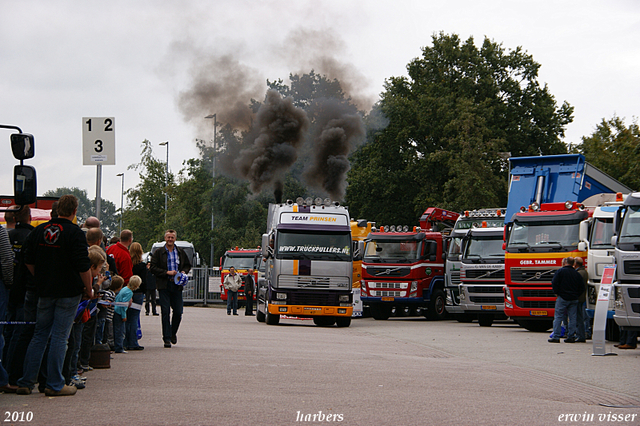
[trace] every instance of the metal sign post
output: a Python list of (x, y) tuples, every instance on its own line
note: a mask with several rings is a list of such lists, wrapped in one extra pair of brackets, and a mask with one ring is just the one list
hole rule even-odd
[(615, 264), (610, 266), (605, 266), (603, 272), (596, 304), (594, 317), (592, 337), (593, 347), (593, 351), (592, 356), (599, 356), (618, 355), (614, 353), (606, 353), (606, 349), (605, 345), (606, 339), (606, 329), (607, 315), (615, 274), (616, 268)]
[(96, 217), (100, 220), (101, 206), (101, 197), (102, 165), (115, 165), (115, 117), (83, 117), (82, 121), (83, 135), (83, 165), (97, 165), (96, 182)]

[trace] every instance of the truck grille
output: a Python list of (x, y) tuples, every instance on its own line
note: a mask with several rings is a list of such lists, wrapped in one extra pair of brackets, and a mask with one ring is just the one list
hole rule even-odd
[(321, 289), (340, 288), (349, 289), (350, 287), (349, 281), (347, 277), (329, 277), (307, 276), (281, 275), (278, 280), (278, 285), (282, 288), (308, 288)]
[(373, 290), (369, 290), (369, 293), (371, 297), (404, 297), (406, 292), (400, 291), (387, 291)]
[(468, 287), (468, 292), (471, 293), (496, 293), (503, 294), (503, 288), (502, 286), (496, 287), (498, 286), (472, 286)]
[(477, 269), (465, 269), (466, 278), (473, 279), (504, 279), (505, 275), (504, 273), (504, 269), (485, 270)]
[(292, 305), (304, 305), (327, 306), (339, 306), (338, 294), (334, 293), (316, 292), (292, 292), (287, 294), (289, 299), (288, 303)]
[(367, 273), (373, 277), (402, 277), (407, 276), (411, 273), (411, 269), (407, 267), (396, 268), (392, 267), (373, 267), (367, 266)]
[(451, 283), (454, 285), (456, 285), (460, 284), (461, 280), (460, 279), (460, 272), (451, 272), (450, 275), (451, 279)]
[(403, 288), (402, 284), (404, 284), (404, 288), (406, 289), (408, 285), (407, 283), (384, 282), (383, 282), (368, 282), (370, 287), (378, 288), (395, 289), (399, 289)]
[(629, 287), (627, 291), (630, 298), (640, 298), (640, 287)]
[(638, 313), (640, 314), (640, 304), (636, 303), (632, 303), (631, 306), (633, 312)]
[(624, 270), (624, 274), (627, 275), (636, 275), (640, 274), (640, 260), (634, 260), (632, 261), (625, 261), (623, 262)]
[(470, 296), (469, 298), (471, 302), (479, 304), (500, 304), (504, 303), (504, 297), (482, 297)]
[[(555, 307), (555, 294), (553, 294), (552, 290), (544, 289), (537, 290), (527, 289), (521, 290), (515, 289), (512, 291), (516, 306), (527, 309), (552, 309)], [(532, 301), (528, 300), (520, 300), (524, 297), (531, 298), (553, 298), (554, 300), (543, 300), (539, 301), (535, 300)]]
[(558, 268), (550, 269), (540, 269), (526, 268), (528, 269), (511, 268), (510, 273), (511, 281), (521, 283), (550, 283), (557, 269)]

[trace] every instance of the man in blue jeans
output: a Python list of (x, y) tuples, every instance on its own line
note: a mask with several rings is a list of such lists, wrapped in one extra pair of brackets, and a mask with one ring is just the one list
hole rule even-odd
[(568, 257), (563, 259), (561, 268), (556, 271), (552, 280), (553, 293), (557, 295), (553, 325), (553, 333), (548, 342), (553, 343), (559, 343), (561, 335), (561, 327), (563, 319), (568, 317), (568, 325), (567, 336), (564, 343), (576, 343), (575, 337), (577, 332), (577, 318), (578, 300), (583, 290), (584, 285), (581, 275), (573, 268), (574, 262), (574, 257)]
[(79, 303), (83, 295), (90, 298), (93, 294), (87, 241), (84, 232), (72, 222), (77, 212), (78, 202), (74, 195), (63, 195), (58, 202), (58, 217), (36, 227), (28, 237), (25, 249), (25, 263), (33, 276), (39, 296), (35, 331), (26, 353), (23, 375), (18, 381), (17, 393), (21, 395), (30, 395), (36, 382), (42, 361), (49, 339), (50, 343), (47, 361), (47, 378), (44, 395), (51, 396), (75, 395), (77, 389), (73, 386), (66, 385), (62, 370), (69, 336)]

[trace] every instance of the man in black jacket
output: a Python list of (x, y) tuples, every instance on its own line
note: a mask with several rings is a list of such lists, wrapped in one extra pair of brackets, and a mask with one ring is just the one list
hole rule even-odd
[(553, 326), (553, 334), (548, 341), (551, 343), (558, 343), (561, 336), (561, 327), (563, 319), (568, 317), (568, 323), (567, 337), (564, 341), (567, 343), (574, 343), (577, 330), (577, 316), (578, 300), (583, 291), (584, 286), (582, 278), (578, 272), (573, 267), (574, 261), (574, 257), (568, 257), (563, 259), (561, 268), (557, 270), (552, 280), (552, 287), (553, 291), (557, 296), (555, 307), (555, 312)]
[[(165, 246), (156, 250), (152, 255), (150, 271), (156, 276), (156, 283), (159, 294), (159, 301), (161, 309), (162, 331), (163, 339), (165, 348), (171, 348), (171, 345), (177, 343), (177, 333), (181, 320), (183, 311), (182, 286), (175, 283), (175, 278), (178, 273), (186, 274), (191, 270), (191, 265), (188, 257), (184, 251), (175, 244), (177, 236), (176, 231), (172, 230), (167, 230), (164, 236), (165, 242)], [(174, 312), (171, 316), (171, 310)]]

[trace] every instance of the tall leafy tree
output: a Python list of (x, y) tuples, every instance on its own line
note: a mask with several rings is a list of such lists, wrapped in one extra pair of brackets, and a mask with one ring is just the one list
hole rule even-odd
[(595, 131), (589, 136), (583, 137), (581, 145), (576, 147), (575, 151), (583, 154), (587, 161), (627, 186), (635, 190), (640, 189), (640, 128), (635, 118), (629, 126), (626, 126), (623, 119), (615, 116), (608, 120), (603, 119), (596, 127)]
[(355, 215), (379, 222), (413, 224), (426, 207), (435, 206), (456, 210), (507, 205), (505, 156), (515, 156), (565, 153), (566, 147), (562, 140), (566, 125), (572, 121), (572, 107), (565, 102), (559, 107), (546, 86), (541, 86), (537, 79), (540, 65), (520, 47), (509, 51), (487, 38), (479, 48), (471, 37), (463, 43), (458, 36), (441, 33), (432, 37), (432, 46), (423, 48), (422, 56), (411, 61), (407, 67), (408, 77), (392, 77), (385, 84), (385, 89), (370, 116), (372, 122), (386, 120), (385, 127), (373, 126), (369, 128), (367, 142), (353, 156), (346, 198)]
[[(136, 187), (127, 191), (128, 204), (123, 214), (123, 226), (133, 231), (135, 240), (141, 244), (145, 250), (149, 250), (154, 242), (162, 241), (163, 231), (167, 228), (173, 227), (176, 223), (164, 223), (165, 211), (165, 162), (159, 160), (153, 156), (151, 141), (143, 140), (142, 145), (141, 159), (139, 163), (128, 167), (139, 172), (140, 182)], [(169, 172), (168, 181), (168, 193), (171, 197), (174, 182), (174, 175)]]
[[(88, 198), (87, 191), (76, 187), (71, 188), (61, 187), (54, 190), (46, 191), (42, 196), (53, 197), (59, 197), (68, 194), (74, 195), (78, 200), (78, 204), (77, 221), (80, 226), (90, 216), (96, 216), (95, 199), (92, 201)], [(105, 199), (101, 199), (101, 215), (100, 213), (101, 228), (105, 235), (110, 236), (117, 232), (118, 228), (119, 217), (116, 213), (116, 208), (114, 203)]]

